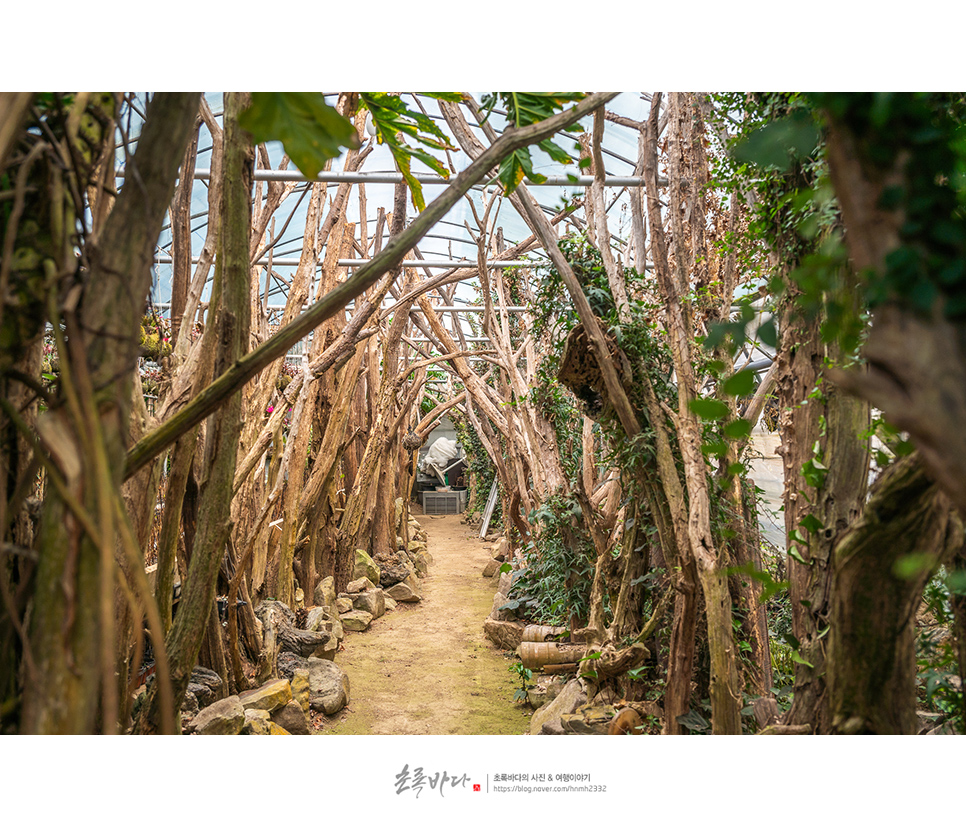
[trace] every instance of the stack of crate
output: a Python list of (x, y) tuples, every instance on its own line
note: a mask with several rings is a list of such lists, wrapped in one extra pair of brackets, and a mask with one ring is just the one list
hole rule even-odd
[(422, 493), (423, 513), (429, 515), (436, 515), (459, 514), (465, 511), (466, 490), (441, 492), (437, 491), (427, 491)]

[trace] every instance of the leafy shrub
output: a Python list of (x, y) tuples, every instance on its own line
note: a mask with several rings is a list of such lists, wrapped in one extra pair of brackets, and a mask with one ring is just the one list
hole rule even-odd
[(595, 560), (594, 548), (581, 523), (582, 511), (572, 496), (555, 495), (531, 513), (529, 520), (539, 531), (524, 548), (524, 568), (517, 571), (509, 600), (503, 607), (527, 618), (553, 625), (564, 625), (573, 617), (582, 622), (587, 617)]

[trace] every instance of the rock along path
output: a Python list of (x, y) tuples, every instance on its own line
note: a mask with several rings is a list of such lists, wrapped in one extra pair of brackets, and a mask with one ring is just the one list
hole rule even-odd
[(463, 516), (416, 516), (428, 536), (428, 549), (434, 560), (421, 584), (422, 602), (399, 604), (397, 609), (374, 621), (366, 632), (346, 634), (344, 648), (334, 660), (347, 673), (350, 683), (350, 705), (324, 722), (322, 734), (359, 735), (475, 735), (524, 734), (529, 727), (529, 713), (512, 701), (517, 682), (507, 668), (513, 661), (486, 639), (482, 625), (492, 607), (496, 581), (482, 577), (482, 571), (489, 558), (488, 546), (473, 534), (472, 529), (460, 523)]

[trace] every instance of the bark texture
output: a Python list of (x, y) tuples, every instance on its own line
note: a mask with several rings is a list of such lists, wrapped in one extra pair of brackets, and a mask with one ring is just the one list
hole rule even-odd
[(915, 734), (918, 729), (916, 713), (916, 664), (914, 640), (915, 615), (925, 586), (936, 566), (962, 548), (963, 529), (949, 502), (925, 468), (918, 453), (897, 461), (877, 480), (861, 518), (841, 540), (835, 550), (827, 672), (832, 733), (844, 734)]
[[(207, 425), (203, 481), (199, 500), (198, 523), (178, 611), (165, 644), (170, 663), (171, 684), (175, 703), (180, 704), (207, 630), (217, 630), (212, 636), (220, 646), (221, 628), (216, 616), (209, 616), (214, 610), (215, 584), (228, 541), (231, 497), (240, 428), (241, 394), (238, 390)], [(215, 373), (221, 372), (245, 353), (249, 341), (250, 293), (248, 250), (254, 153), (251, 137), (238, 127), (237, 119), (249, 100), (248, 94), (226, 94), (225, 135), (225, 178), (221, 219), (223, 226), (213, 292), (214, 321), (210, 325), (216, 334)], [(150, 687), (136, 729), (143, 733), (155, 732), (161, 725), (161, 707), (156, 686)]]
[[(110, 494), (119, 491), (131, 398), (131, 382), (138, 352), (138, 328), (150, 284), (153, 253), (197, 107), (198, 93), (188, 94), (158, 94), (151, 102), (136, 153), (130, 163), (131, 175), (104, 223), (96, 250), (90, 253), (88, 284), (97, 291), (73, 290), (65, 314), (75, 316), (72, 364), (81, 391), (73, 409), (50, 410), (47, 440), (56, 443), (69, 473), (65, 492), (51, 491), (45, 503), (39, 547), (40, 558), (29, 639), (37, 673), (26, 681), (21, 731), (28, 733), (91, 733), (98, 725), (98, 698), (116, 687), (112, 668), (108, 684), (104, 648), (108, 644), (113, 655), (113, 522), (107, 517), (115, 512)], [(81, 506), (99, 522), (99, 543), (92, 539), (93, 528), (78, 516)], [(107, 702), (103, 730), (110, 732), (118, 715)], [(92, 429), (90, 407), (96, 408), (98, 429)], [(83, 484), (82, 471), (94, 477), (95, 483)]]

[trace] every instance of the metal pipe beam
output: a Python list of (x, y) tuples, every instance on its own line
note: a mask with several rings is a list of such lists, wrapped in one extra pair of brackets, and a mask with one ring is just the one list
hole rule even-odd
[(756, 360), (745, 365), (742, 369), (745, 370), (750, 370), (754, 372), (765, 370), (773, 364), (774, 360), (770, 358), (766, 358), (764, 359)]
[[(465, 341), (470, 342), (490, 342), (489, 337), (484, 337), (464, 336)], [(421, 343), (434, 341), (426, 337), (411, 337), (411, 341)]]
[[(254, 172), (254, 181), (349, 183), (380, 184), (393, 184), (403, 181), (402, 173), (394, 172), (376, 172), (370, 173), (348, 172), (321, 172), (314, 180), (310, 180), (298, 171), (286, 171), (259, 169)], [(537, 184), (525, 178), (524, 183), (527, 187), (552, 186), (589, 186), (595, 181), (592, 176), (552, 176)], [(604, 185), (614, 187), (644, 187), (644, 177), (622, 177), (609, 175), (605, 178)], [(448, 185), (451, 181), (435, 174), (418, 173), (413, 176), (421, 185)], [(193, 179), (208, 180), (211, 176), (210, 169), (196, 169)], [(116, 177), (125, 178), (125, 168), (116, 170)]]
[[(403, 260), (402, 267), (422, 267), (446, 269), (465, 268), (476, 269), (478, 265), (476, 261), (468, 260)], [(524, 260), (508, 260), (504, 261), (492, 261), (487, 264), (493, 268), (505, 268), (544, 265), (548, 261)], [(274, 258), (271, 262), (273, 266), (299, 266), (300, 258)], [(368, 263), (368, 259), (339, 259), (337, 265), (347, 267), (360, 267)], [(161, 255), (155, 258), (155, 264), (171, 264), (173, 260), (170, 255)], [(260, 266), (267, 266), (269, 262), (267, 258), (262, 258), (255, 263)], [(192, 258), (192, 263), (198, 263), (199, 258)]]
[[(468, 305), (464, 306), (441, 306), (432, 308), (435, 312), (450, 313), (468, 312), (479, 313), (485, 311), (485, 307), (481, 306)], [(505, 308), (501, 308), (494, 305), (495, 312), (520, 313), (528, 312), (528, 307), (518, 306), (513, 306)], [(155, 302), (152, 306), (158, 309), (169, 309), (172, 303), (167, 302)], [(280, 311), (284, 310), (286, 305), (276, 304), (271, 304), (266, 307), (271, 311)], [(352, 311), (354, 307), (353, 303), (346, 306), (346, 311)], [(379, 308), (384, 311), (393, 309), (391, 305)]]

